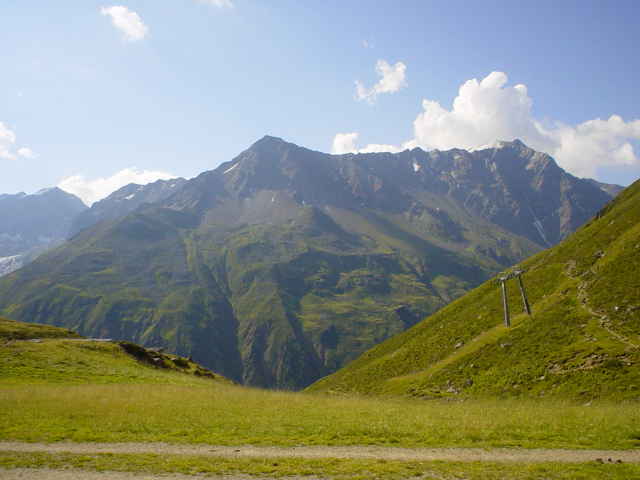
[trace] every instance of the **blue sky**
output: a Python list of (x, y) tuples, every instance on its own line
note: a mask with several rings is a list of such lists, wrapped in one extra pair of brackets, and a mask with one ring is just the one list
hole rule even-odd
[(56, 185), (78, 194), (89, 204), (129, 181), (142, 182), (173, 176), (191, 177), (231, 159), (264, 135), (274, 135), (307, 148), (328, 152), (395, 150), (416, 146), (426, 149), (469, 148), (494, 139), (519, 138), (533, 148), (550, 153), (569, 172), (627, 186), (640, 176), (640, 54), (640, 2), (620, 1), (413, 1), (155, 0), (123, 2), (0, 0), (0, 193), (31, 192)]

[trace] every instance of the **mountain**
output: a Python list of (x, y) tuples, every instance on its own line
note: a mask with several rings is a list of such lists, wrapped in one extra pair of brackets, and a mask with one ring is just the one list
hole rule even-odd
[(430, 398), (448, 396), (518, 395), (567, 397), (587, 401), (602, 397), (620, 400), (635, 400), (640, 397), (640, 306), (638, 299), (640, 259), (640, 223), (637, 213), (640, 208), (640, 180), (626, 189), (584, 226), (560, 244), (521, 263), (523, 287), (533, 314), (526, 315), (516, 276), (506, 281), (512, 326), (504, 326), (501, 283), (488, 282), (462, 297), (405, 332), (375, 347), (343, 369), (313, 385), (310, 390), (386, 395), (393, 394)]
[(83, 211), (75, 218), (68, 234), (70, 238), (88, 226), (106, 219), (115, 218), (140, 208), (144, 208), (150, 204), (156, 203), (173, 193), (174, 189), (179, 188), (187, 181), (183, 178), (171, 179), (173, 180), (164, 181), (160, 180), (146, 185), (130, 184), (119, 189), (100, 201), (94, 203), (90, 208)]
[(330, 155), (305, 149), (274, 137), (265, 137), (229, 162), (189, 180), (160, 181), (146, 187), (125, 187), (78, 217), (77, 230), (87, 224), (64, 245), (0, 281), (0, 313), (12, 319), (65, 326), (87, 336), (119, 338), (149, 346), (159, 341), (181, 356), (190, 356), (221, 375), (252, 386), (300, 389), (347, 364), (374, 345), (400, 333), (505, 268), (557, 243), (590, 218), (612, 197), (604, 191), (561, 170), (552, 159), (516, 141), (472, 152), (458, 150), (425, 152), (419, 149), (395, 153)]
[(14, 195), (8, 194), (0, 195), (0, 276), (16, 269), (32, 260), (48, 249), (61, 244), (69, 231), (72, 223), (79, 213), (87, 209), (86, 205), (77, 197), (56, 187), (42, 190), (32, 195), (28, 195), (23, 192)]
[(610, 184), (599, 182), (593, 179), (587, 178), (585, 180), (597, 186), (606, 192), (613, 196), (617, 195), (625, 188), (619, 185)]

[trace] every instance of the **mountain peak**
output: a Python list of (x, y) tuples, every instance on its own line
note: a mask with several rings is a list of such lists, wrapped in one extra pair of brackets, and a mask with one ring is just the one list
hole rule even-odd
[(28, 195), (24, 196), (27, 197), (46, 196), (51, 202), (53, 198), (54, 199), (58, 199), (60, 201), (66, 201), (75, 203), (83, 209), (87, 208), (86, 204), (77, 196), (72, 193), (66, 191), (59, 188), (60, 187), (54, 186), (56, 187), (44, 188), (36, 192), (30, 196)]
[(253, 149), (261, 150), (267, 148), (271, 149), (274, 148), (278, 148), (287, 145), (294, 145), (284, 141), (282, 138), (266, 135), (254, 143), (250, 148), (250, 150)]
[(496, 139), (491, 141), (486, 142), (476, 147), (468, 148), (470, 149), (466, 150), (472, 153), (476, 151), (480, 151), (490, 149), (498, 149), (506, 147), (519, 148), (528, 148), (523, 142), (518, 139), (514, 139), (513, 141), (504, 141)]

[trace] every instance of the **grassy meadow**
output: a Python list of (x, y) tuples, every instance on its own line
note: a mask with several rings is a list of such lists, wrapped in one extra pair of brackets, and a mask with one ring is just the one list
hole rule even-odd
[[(640, 411), (636, 405), (599, 402), (588, 405), (549, 400), (541, 401), (505, 399), (446, 402), (405, 399), (380, 399), (352, 396), (332, 396), (250, 389), (201, 378), (192, 377), (182, 383), (133, 383), (32, 385), (15, 383), (0, 386), (0, 440), (29, 442), (155, 442), (240, 446), (345, 446), (519, 448), (636, 449), (640, 444)], [(396, 478), (487, 479), (510, 478), (546, 479), (639, 478), (640, 466), (633, 464), (599, 464), (593, 461), (575, 464), (548, 462), (525, 464), (490, 462), (401, 461), (365, 459), (235, 458), (172, 455), (37, 453), (0, 452), (0, 468), (66, 468), (162, 474), (224, 475), (239, 474), (278, 478), (289, 475), (315, 475), (326, 478)]]
[(422, 400), (414, 398), (380, 397), (299, 393), (240, 387), (217, 376), (207, 377), (190, 362), (171, 355), (152, 353), (151, 362), (143, 362), (125, 352), (137, 351), (129, 344), (91, 341), (57, 328), (0, 320), (0, 439), (30, 442), (157, 442), (232, 445), (273, 445), (282, 447), (305, 445), (369, 445), (415, 447), (492, 447), (630, 449), (640, 447), (640, 405), (636, 402), (615, 402), (603, 399), (586, 403), (560, 399), (504, 398)]
[[(593, 401), (587, 404), (564, 399), (495, 398), (443, 400), (301, 393), (245, 388), (216, 377), (205, 377), (193, 367), (178, 369), (166, 367), (186, 364), (176, 356), (162, 355), (162, 368), (135, 359), (118, 343), (88, 341), (52, 328), (1, 321), (0, 330), (0, 441), (39, 442), (151, 442), (237, 446), (336, 446), (513, 448), (517, 449), (544, 448), (625, 450), (640, 448), (640, 407), (634, 402)], [(574, 479), (600, 478), (623, 479), (640, 477), (640, 466), (632, 464), (562, 463), (549, 462), (525, 464), (491, 462), (399, 461), (371, 459), (230, 458), (175, 455), (36, 453), (0, 451), (0, 468), (66, 468), (163, 474), (224, 475), (238, 474), (277, 478), (290, 475), (312, 475), (335, 478), (392, 478), (487, 479), (491, 478)]]
[(475, 447), (631, 449), (640, 447), (640, 410), (636, 405), (601, 402), (584, 405), (560, 401), (541, 401), (508, 399), (457, 401), (453, 402), (330, 396), (260, 390), (220, 384), (212, 381), (193, 379), (193, 384), (163, 384), (44, 385), (4, 386), (0, 390), (0, 435), (1, 439), (34, 442), (157, 442), (198, 444), (295, 446), (314, 445), (366, 445), (412, 447)]

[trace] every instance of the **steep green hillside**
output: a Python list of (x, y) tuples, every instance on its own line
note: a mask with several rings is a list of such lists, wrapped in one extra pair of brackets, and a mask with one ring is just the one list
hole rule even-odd
[(31, 324), (0, 318), (0, 385), (69, 384), (140, 383), (169, 383), (192, 384), (202, 378), (214, 379), (226, 383), (232, 383), (187, 359), (157, 351), (152, 349), (148, 350), (128, 342), (97, 341), (85, 338), (71, 331), (56, 327), (36, 324)]
[(522, 269), (529, 269), (522, 277), (532, 312), (531, 316), (525, 315), (516, 278), (507, 281), (508, 299), (512, 314), (512, 327), (504, 326), (500, 284), (487, 282), (407, 331), (372, 349), (345, 368), (311, 386), (310, 391), (392, 394), (426, 397), (457, 395), (561, 396), (589, 400), (595, 397), (635, 400), (640, 397), (640, 275), (640, 182), (636, 182), (612, 201), (591, 221), (559, 245), (522, 262)]

